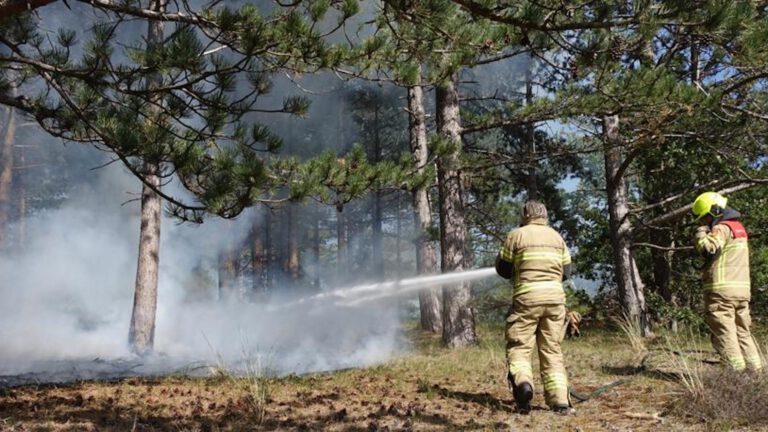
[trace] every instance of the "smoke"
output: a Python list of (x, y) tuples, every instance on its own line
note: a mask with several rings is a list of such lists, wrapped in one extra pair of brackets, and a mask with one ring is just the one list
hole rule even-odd
[[(39, 211), (26, 220), (27, 237), (22, 248), (5, 251), (0, 260), (0, 375), (75, 370), (74, 374), (60, 379), (81, 379), (99, 367), (94, 358), (122, 365), (131, 357), (126, 343), (133, 299), (139, 224), (138, 181), (117, 164), (95, 171), (83, 171), (60, 207)], [(218, 302), (215, 271), (217, 257), (230, 245), (229, 237), (243, 240), (252, 227), (254, 214), (250, 212), (233, 221), (207, 220), (202, 226), (180, 225), (165, 217), (161, 230), (160, 275), (155, 347), (157, 356), (140, 360), (144, 367), (130, 369), (142, 374), (166, 373), (193, 364), (218, 364), (237, 369), (246, 361), (256, 361), (264, 371), (282, 374), (368, 365), (380, 362), (407, 348), (399, 338), (401, 306), (397, 299), (379, 298), (350, 302), (317, 301), (291, 302), (289, 291), (278, 285), (273, 291), (280, 293), (267, 303), (257, 304), (235, 299)], [(362, 136), (350, 113), (348, 91), (361, 83), (347, 83), (330, 74), (301, 77), (277, 76), (272, 93), (261, 100), (268, 107), (279, 106), (283, 97), (302, 93), (313, 101), (307, 118), (300, 120), (291, 117), (257, 116), (251, 119), (265, 123), (286, 140), (285, 154), (307, 157), (327, 149), (342, 153)], [(305, 260), (306, 270), (324, 282), (343, 279), (344, 286), (376, 282), (354, 277), (372, 273), (364, 267), (368, 257), (360, 256), (369, 243), (360, 226), (354, 226), (348, 240), (348, 269), (342, 272), (324, 263), (333, 262), (326, 256), (314, 263)], [(49, 28), (78, 28), (80, 15), (58, 6), (40, 10)], [(146, 29), (138, 23), (125, 30), (127, 41), (136, 40)], [(100, 165), (103, 160), (94, 150), (83, 157), (92, 166)], [(372, 2), (368, 2), (361, 19), (373, 14)], [(412, 271), (412, 263), (402, 263), (406, 273)], [(360, 204), (350, 204), (344, 211), (348, 214)], [(295, 287), (293, 293), (306, 291)]]
[[(73, 364), (94, 359), (113, 360), (130, 358), (126, 343), (132, 305), (139, 223), (139, 203), (135, 200), (141, 184), (120, 167), (115, 165), (91, 173), (92, 177), (76, 186), (59, 208), (39, 212), (27, 220), (28, 239), (23, 249), (6, 252), (0, 259), (0, 342), (0, 375), (47, 371), (53, 368), (72, 368)], [(158, 355), (149, 362), (154, 366), (145, 373), (167, 372), (197, 362), (236, 368), (243, 361), (257, 359), (263, 370), (278, 373), (302, 372), (366, 365), (383, 361), (404, 347), (398, 342), (399, 322), (397, 302), (384, 301), (353, 307), (313, 302), (277, 309), (270, 304), (256, 304), (234, 299), (228, 302), (216, 302), (213, 294), (204, 301), (189, 301), (193, 278), (203, 263), (212, 263), (227, 243), (223, 238), (223, 225), (243, 239), (253, 220), (245, 216), (233, 222), (210, 220), (199, 226), (187, 224), (179, 225), (169, 218), (163, 219), (157, 321), (155, 345)], [(214, 282), (203, 288), (216, 293)]]

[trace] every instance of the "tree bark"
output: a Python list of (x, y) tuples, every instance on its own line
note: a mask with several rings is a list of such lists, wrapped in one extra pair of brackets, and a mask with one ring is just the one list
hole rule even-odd
[(395, 231), (395, 262), (394, 260), (395, 274), (396, 278), (401, 278), (402, 274), (402, 252), (401, 248), (402, 242), (402, 219), (401, 211), (402, 203), (401, 196), (398, 194), (395, 198), (395, 224), (396, 222)]
[[(140, 237), (134, 301), (129, 333), (129, 343), (131, 351), (140, 355), (145, 355), (153, 350), (157, 302), (161, 213), (161, 200), (159, 195), (151, 188), (144, 184), (142, 188)], [(164, 25), (163, 21), (150, 21), (148, 25), (147, 50), (157, 49), (163, 42)], [(146, 182), (158, 189), (162, 186), (159, 175), (160, 169), (159, 165), (150, 161), (145, 161)], [(161, 78), (158, 74), (148, 78), (147, 87), (150, 91), (160, 85)], [(152, 10), (161, 12), (165, 10), (166, 0), (153, 0), (151, 6)], [(162, 103), (159, 96), (151, 96), (156, 104)], [(158, 108), (151, 108), (158, 114)]]
[[(538, 200), (537, 170), (535, 134), (535, 123), (532, 122), (526, 126), (526, 136), (528, 173), (527, 178), (527, 196), (529, 200)], [(526, 90), (525, 97), (527, 107), (533, 104), (533, 56), (528, 55), (529, 63), (526, 69)]]
[(251, 267), (252, 273), (251, 298), (255, 300), (263, 298), (266, 294), (265, 274), (266, 262), (266, 254), (264, 242), (264, 236), (265, 232), (263, 219), (257, 217), (252, 226), (250, 246), (251, 248)]
[(625, 313), (630, 320), (639, 323), (642, 335), (646, 336), (651, 334), (644, 294), (644, 285), (639, 273), (631, 248), (632, 227), (629, 218), (630, 209), (626, 194), (625, 178), (619, 173), (622, 163), (619, 130), (619, 115), (611, 115), (603, 117), (603, 132), (606, 185), (610, 224), (610, 230), (614, 259), (614, 272), (619, 295), (619, 300)]
[(10, 193), (13, 180), (13, 147), (16, 134), (16, 118), (13, 108), (7, 108), (7, 121), (2, 143), (0, 149), (0, 250), (6, 249), (8, 240), (8, 225), (10, 217), (11, 206), (10, 199)]
[[(466, 270), (470, 267), (466, 254), (468, 237), (463, 206), (460, 171), (461, 135), (458, 92), (456, 86), (456, 76), (436, 87), (437, 125), (440, 137), (452, 145), (451, 151), (437, 159), (438, 175), (438, 185), (440, 200), (440, 229), (441, 265), (443, 273)], [(444, 286), (442, 308), (443, 326), (442, 337), (445, 344), (451, 347), (463, 347), (477, 344), (474, 313), (470, 305), (471, 293), (469, 282), (462, 282), (451, 286)]]
[(267, 207), (265, 210), (264, 219), (264, 271), (263, 275), (264, 285), (264, 291), (267, 295), (271, 292), (273, 283), (275, 255), (274, 251), (272, 235), (273, 234), (272, 217), (272, 209)]
[(319, 291), (321, 287), (320, 266), (321, 240), (320, 235), (320, 214), (316, 214), (316, 217), (314, 218), (313, 233), (313, 240), (314, 268), (315, 266), (314, 275), (314, 285), (316, 290)]
[[(158, 194), (146, 185), (142, 186), (140, 238), (133, 310), (129, 334), (129, 342), (132, 352), (141, 355), (147, 354), (153, 350), (157, 301), (161, 212), (161, 200)], [(157, 165), (146, 164), (146, 181), (159, 188), (161, 178), (157, 175), (158, 169)]]
[[(416, 266), (418, 275), (427, 275), (437, 273), (437, 260), (434, 242), (431, 240), (429, 231), (432, 225), (432, 218), (428, 193), (429, 183), (412, 191), (416, 252)], [(410, 119), (409, 125), (410, 145), (417, 174), (422, 175), (427, 170), (428, 158), (428, 146), (426, 128), (426, 117), (424, 105), (423, 87), (419, 84), (408, 88), (408, 96)], [(436, 287), (423, 290), (419, 294), (420, 316), (421, 329), (440, 334), (442, 330), (441, 302), (440, 293)]]
[(348, 264), (348, 245), (346, 220), (346, 216), (343, 212), (343, 208), (337, 210), (336, 216), (337, 222), (337, 268), (339, 279), (343, 279), (344, 276), (349, 269), (347, 268)]
[(237, 268), (238, 256), (238, 252), (232, 240), (232, 233), (229, 225), (225, 231), (224, 236), (228, 239), (223, 250), (219, 252), (218, 259), (218, 279), (219, 301), (227, 301), (237, 297), (237, 288), (238, 272)]
[(700, 47), (697, 40), (695, 35), (689, 34), (690, 39), (690, 63), (689, 67), (691, 83), (697, 87), (700, 83), (701, 79), (700, 58)]
[(298, 281), (300, 276), (300, 252), (298, 234), (297, 212), (294, 203), (288, 203), (286, 206), (286, 213), (285, 217), (287, 236), (287, 246), (288, 248), (284, 263), (284, 267), (285, 273), (289, 276), (291, 283), (295, 285)]
[[(373, 194), (372, 234), (372, 271), (376, 277), (381, 277), (384, 273), (384, 265), (382, 249), (383, 243), (382, 239), (383, 235), (382, 227), (383, 223), (382, 195), (377, 189)], [(380, 162), (382, 158), (381, 131), (381, 127), (379, 115), (380, 107), (377, 100), (374, 110), (374, 135), (373, 162)]]
[[(17, 249), (21, 251), (25, 248), (26, 244), (27, 230), (27, 198), (26, 177), (19, 175), (14, 181), (16, 185), (18, 200), (18, 210)], [(19, 166), (26, 166), (26, 152), (23, 146), (18, 150)]]
[(652, 234), (651, 241), (653, 244), (669, 248), (669, 250), (651, 249), (651, 253), (654, 267), (653, 271), (654, 275), (654, 283), (657, 293), (667, 302), (672, 302), (672, 293), (670, 288), (671, 274), (672, 269), (671, 264), (674, 252), (674, 244), (668, 232), (657, 232)]

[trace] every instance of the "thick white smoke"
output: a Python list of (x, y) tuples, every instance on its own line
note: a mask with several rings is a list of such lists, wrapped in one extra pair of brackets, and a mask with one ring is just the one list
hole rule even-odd
[[(5, 252), (0, 263), (0, 375), (39, 371), (54, 367), (64, 368), (96, 358), (107, 360), (130, 358), (126, 344), (134, 284), (139, 223), (139, 202), (131, 201), (140, 188), (138, 181), (116, 165), (94, 172), (96, 179), (76, 187), (61, 207), (35, 215), (27, 221), (28, 240), (24, 249)], [(202, 262), (213, 263), (223, 243), (221, 221), (210, 220), (200, 226), (178, 224), (166, 217), (163, 222), (156, 341), (157, 356), (149, 373), (175, 370), (186, 364), (197, 362), (235, 367), (246, 358), (256, 359), (262, 369), (279, 373), (299, 372), (365, 365), (385, 360), (398, 350), (398, 307), (393, 301), (375, 302), (354, 307), (337, 306), (330, 303), (303, 303), (289, 308), (235, 301), (224, 303), (215, 301), (215, 271), (208, 288), (214, 300), (190, 301), (190, 284), (194, 270)], [(228, 227), (244, 238), (251, 222), (244, 216)]]

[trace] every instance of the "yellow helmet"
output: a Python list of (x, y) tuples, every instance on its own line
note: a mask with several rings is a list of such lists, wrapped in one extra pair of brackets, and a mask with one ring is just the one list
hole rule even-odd
[(695, 200), (693, 204), (692, 211), (697, 221), (708, 214), (717, 217), (721, 215), (727, 204), (728, 199), (716, 192), (706, 192), (699, 195)]

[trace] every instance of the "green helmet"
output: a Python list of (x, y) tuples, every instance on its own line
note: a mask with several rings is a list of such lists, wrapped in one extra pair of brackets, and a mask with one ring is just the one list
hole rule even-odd
[(693, 204), (692, 211), (697, 221), (706, 215), (710, 215), (714, 217), (718, 217), (722, 214), (722, 210), (727, 206), (728, 199), (716, 192), (706, 192), (699, 195), (695, 200)]

